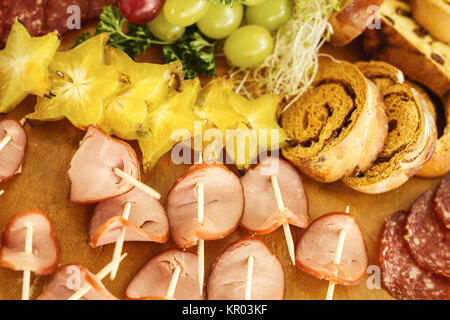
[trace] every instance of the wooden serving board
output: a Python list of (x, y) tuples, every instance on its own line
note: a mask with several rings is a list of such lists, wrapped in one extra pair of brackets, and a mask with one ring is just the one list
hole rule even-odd
[[(79, 262), (95, 274), (111, 260), (114, 248), (113, 243), (93, 250), (88, 244), (88, 225), (94, 206), (72, 204), (69, 199), (70, 181), (67, 173), (71, 159), (85, 133), (73, 127), (66, 119), (62, 121), (34, 126), (26, 125), (29, 141), (22, 173), (6, 184), (0, 185), (0, 189), (5, 189), (5, 194), (0, 197), (0, 228), (4, 228), (13, 214), (31, 209), (39, 209), (47, 212), (55, 226), (62, 250), (62, 264)], [(415, 199), (426, 190), (436, 187), (440, 179), (428, 180), (414, 178), (395, 191), (379, 195), (367, 195), (353, 191), (340, 182), (328, 184), (316, 183), (305, 176), (304, 183), (310, 206), (310, 214), (313, 219), (329, 212), (343, 211), (348, 204), (352, 214), (361, 226), (369, 254), (369, 265), (378, 265), (378, 239), (384, 219), (399, 210), (408, 208)], [(282, 228), (263, 238), (282, 263), (286, 274), (286, 299), (325, 299), (328, 284), (291, 266)], [(127, 284), (144, 264), (158, 253), (175, 245), (171, 240), (167, 244), (145, 243), (125, 243), (124, 250), (129, 255), (121, 264), (116, 280), (112, 283), (108, 278), (103, 282), (112, 293), (121, 298)], [(157, 164), (152, 171), (143, 177), (143, 181), (163, 194), (162, 201), (164, 204), (169, 186), (190, 166), (186, 165), (174, 165), (170, 159), (170, 154), (166, 154)], [(393, 299), (384, 289), (369, 289), (366, 285), (368, 274), (359, 285), (354, 287), (336, 286), (334, 299)], [(0, 268), (0, 299), (20, 299), (22, 274), (5, 268)], [(212, 264), (221, 251), (231, 242), (247, 234), (239, 229), (226, 239), (206, 242), (206, 274), (208, 274)], [(332, 54), (337, 58), (352, 61), (364, 59), (358, 40), (349, 47), (338, 49), (327, 47), (322, 51)], [(33, 110), (35, 98), (30, 96), (6, 117), (19, 119)], [(38, 295), (51, 276), (32, 277), (32, 298)], [(161, 62), (158, 50), (151, 50), (138, 61)], [(64, 36), (63, 49), (70, 48), (77, 36), (77, 32)], [(295, 242), (303, 230), (292, 227)], [(219, 70), (223, 73), (226, 69), (224, 62), (219, 60)], [(139, 154), (137, 143), (131, 143)]]

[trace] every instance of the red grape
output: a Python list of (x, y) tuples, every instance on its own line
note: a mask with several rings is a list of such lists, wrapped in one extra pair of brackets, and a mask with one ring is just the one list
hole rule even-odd
[(144, 24), (149, 22), (155, 18), (160, 12), (164, 5), (165, 0), (118, 0), (118, 5), (119, 9), (123, 15), (129, 22), (137, 24)]

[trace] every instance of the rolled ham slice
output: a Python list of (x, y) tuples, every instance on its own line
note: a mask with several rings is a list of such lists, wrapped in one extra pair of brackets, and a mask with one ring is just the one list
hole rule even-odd
[[(2, 240), (2, 246), (0, 249), (0, 265), (18, 271), (29, 270), (39, 275), (44, 275), (52, 273), (57, 267), (60, 262), (60, 248), (53, 225), (46, 213), (36, 210), (32, 210), (14, 215), (4, 230)], [(28, 224), (33, 227), (32, 248), (32, 254), (25, 254), (25, 248), (26, 232)]]
[(174, 294), (174, 299), (181, 300), (203, 300), (203, 297), (199, 294), (198, 271), (198, 262), (197, 255), (191, 252), (174, 249), (170, 249), (161, 253), (149, 261), (135, 276), (128, 285), (125, 291), (125, 299), (134, 300), (154, 300), (165, 299), (173, 273), (178, 265), (181, 269), (180, 274)]
[(6, 182), (20, 172), (21, 167), (24, 159), (27, 140), (27, 135), (23, 127), (18, 121), (10, 119), (5, 119), (0, 121), (0, 142), (7, 134), (12, 138), (0, 151), (0, 182)]
[[(338, 284), (349, 285), (357, 285), (362, 279), (365, 274), (368, 264), (368, 258), (365, 243), (360, 229), (353, 217), (345, 213), (329, 213), (315, 220), (306, 231), (299, 240), (296, 250), (296, 265), (302, 270), (312, 275), (324, 280), (333, 281)], [(346, 236), (343, 248), (341, 263), (338, 265), (334, 264), (339, 235), (343, 228), (346, 232)]]
[(67, 300), (86, 283), (88, 283), (93, 287), (79, 300), (118, 300), (115, 296), (111, 294), (97, 278), (88, 270), (80, 264), (69, 264), (64, 266), (58, 271), (50, 282), (46, 286), (41, 294), (35, 300)]
[[(170, 224), (170, 230), (172, 238), (177, 245), (182, 248), (186, 248), (191, 247), (197, 244), (197, 238), (208, 240), (214, 240), (224, 238), (233, 232), (238, 226), (242, 216), (244, 207), (244, 196), (243, 189), (238, 177), (223, 165), (218, 163), (201, 163), (193, 166), (182, 176), (174, 183), (169, 191), (167, 201), (167, 212)], [(197, 221), (197, 207), (196, 186), (201, 180), (204, 184), (204, 219), (201, 225)]]
[[(90, 223), (90, 245), (94, 247), (116, 242), (122, 226), (126, 226), (125, 241), (151, 241), (161, 243), (167, 242), (169, 235), (169, 225), (167, 216), (164, 208), (159, 201), (147, 194), (134, 187), (131, 191), (119, 197), (104, 201), (97, 205)], [(126, 202), (131, 202), (131, 208), (128, 220), (122, 219), (122, 215)]]
[(245, 291), (247, 278), (248, 260), (250, 256), (254, 256), (251, 297), (252, 300), (281, 300), (284, 298), (285, 284), (285, 274), (280, 262), (270, 251), (266, 245), (261, 239), (246, 237), (231, 244), (225, 249), (217, 259), (213, 266), (207, 282), (207, 292), (208, 300), (243, 300), (245, 297)]
[[(245, 204), (244, 214), (241, 223), (242, 227), (251, 233), (262, 235), (267, 234), (275, 230), (284, 223), (288, 223), (303, 228), (307, 227), (309, 223), (308, 204), (307, 198), (302, 183), (302, 179), (295, 168), (288, 161), (274, 157), (267, 157), (256, 166), (245, 174), (240, 180), (244, 190)], [(278, 208), (277, 203), (271, 181), (272, 174), (277, 177), (284, 204), (286, 208), (282, 213)]]
[(68, 172), (71, 182), (71, 201), (79, 204), (95, 203), (119, 196), (130, 191), (133, 186), (114, 174), (112, 169), (119, 168), (136, 179), (140, 179), (139, 163), (135, 152), (129, 145), (122, 141), (109, 136), (103, 131), (97, 127), (93, 126), (89, 126), (88, 130), (71, 162), (71, 167)]

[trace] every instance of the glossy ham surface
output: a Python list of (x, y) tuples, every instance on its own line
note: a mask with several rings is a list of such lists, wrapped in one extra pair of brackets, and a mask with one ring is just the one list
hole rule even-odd
[(198, 259), (196, 254), (187, 251), (183, 251), (175, 249), (170, 249), (161, 253), (149, 261), (135, 276), (128, 285), (125, 291), (125, 299), (136, 300), (146, 300), (165, 299), (173, 273), (176, 267), (180, 266), (181, 270), (173, 298), (179, 300), (203, 300), (203, 298), (199, 293), (198, 270)]
[[(302, 179), (296, 169), (288, 161), (274, 157), (267, 157), (256, 166), (245, 174), (240, 180), (244, 190), (245, 202), (244, 214), (241, 223), (242, 227), (251, 233), (262, 235), (269, 233), (277, 229), (281, 224), (288, 223), (303, 228), (307, 227), (309, 223), (308, 202), (302, 183)], [(271, 176), (276, 176), (277, 178), (285, 208), (285, 212), (279, 212), (277, 202), (271, 180)]]
[(68, 264), (60, 268), (60, 269), (54, 276), (52, 280), (48, 283), (41, 294), (35, 300), (67, 300), (76, 292), (87, 283), (91, 284), (91, 289), (79, 300), (119, 300), (114, 296), (113, 296), (95, 276), (83, 266), (79, 264)]
[[(170, 230), (172, 238), (177, 245), (182, 248), (186, 248), (191, 247), (197, 244), (197, 238), (201, 238), (205, 240), (212, 240), (221, 239), (229, 235), (238, 227), (243, 213), (244, 205), (244, 196), (243, 189), (238, 177), (223, 165), (216, 163), (204, 163), (193, 166), (173, 184), (168, 194), (167, 201), (167, 212), (170, 224)], [(197, 184), (201, 181), (204, 185), (204, 220), (200, 225), (197, 221)]]
[[(309, 227), (299, 240), (296, 249), (296, 265), (302, 270), (312, 275), (324, 280), (334, 280), (337, 284), (350, 285), (356, 285), (361, 281), (366, 272), (368, 264), (368, 258), (365, 243), (360, 229), (353, 217), (345, 213), (329, 213), (313, 221)], [(337, 266), (334, 262), (338, 243), (339, 235), (341, 230), (345, 230), (346, 235), (342, 253), (341, 263)]]
[(137, 179), (141, 178), (139, 164), (135, 151), (127, 143), (109, 136), (102, 130), (94, 126), (89, 126), (85, 136), (81, 142), (79, 147), (72, 159), (70, 168), (68, 172), (71, 182), (71, 201), (74, 203), (84, 204), (100, 202), (119, 196), (131, 190), (133, 186), (114, 174), (112, 169), (117, 168)]
[[(2, 246), (0, 249), (0, 265), (17, 271), (30, 270), (34, 273), (41, 275), (52, 273), (57, 267), (60, 262), (60, 246), (52, 223), (46, 213), (36, 210), (32, 210), (14, 215), (4, 230), (2, 240)], [(32, 245), (32, 255), (25, 253), (25, 247), (27, 226), (32, 226), (33, 230)]]
[(20, 172), (21, 167), (24, 160), (27, 142), (27, 135), (23, 127), (18, 121), (10, 119), (5, 119), (0, 121), (0, 141), (6, 137), (7, 135), (11, 137), (10, 141), (0, 150), (0, 182), (6, 182)]
[[(90, 243), (92, 247), (101, 246), (110, 243), (114, 243), (119, 235), (122, 226), (126, 226), (125, 241), (150, 241), (162, 243), (167, 242), (169, 235), (169, 222), (164, 208), (159, 201), (147, 194), (134, 187), (131, 191), (121, 196), (107, 200), (98, 204), (91, 219), (89, 231), (90, 235)], [(121, 218), (126, 202), (131, 202), (130, 216), (127, 221)]]
[(251, 300), (281, 300), (284, 298), (285, 284), (285, 275), (281, 264), (261, 239), (247, 237), (239, 240), (229, 245), (219, 256), (213, 266), (207, 282), (207, 292), (208, 300), (244, 300), (248, 267), (248, 257), (254, 256), (252, 283)]

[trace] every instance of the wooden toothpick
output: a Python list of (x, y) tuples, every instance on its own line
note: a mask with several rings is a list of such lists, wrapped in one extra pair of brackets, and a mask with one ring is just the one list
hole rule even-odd
[[(87, 282), (71, 296), (67, 299), (70, 300), (78, 300), (82, 298), (92, 287), (90, 283), (88, 282)], [(98, 272), (95, 276), (99, 281), (102, 281), (111, 271), (113, 267), (113, 263), (111, 262), (105, 266), (102, 270)], [(125, 253), (120, 257), (120, 261), (122, 261), (127, 255), (127, 253)]]
[(118, 168), (114, 168), (113, 171), (114, 174), (123, 179), (130, 184), (149, 195), (158, 200), (161, 198), (161, 194), (152, 188), (136, 179), (127, 173)]
[[(295, 248), (289, 224), (285, 222), (284, 224), (283, 222), (283, 227), (285, 238), (292, 264), (295, 265)], [(281, 192), (278, 181), (277, 177), (274, 175), (272, 175), (271, 178), (272, 185), (277, 203), (278, 208), (281, 213), (285, 212), (285, 207), (284, 202), (282, 198)]]
[[(24, 270), (23, 276), (22, 295), (22, 300), (29, 300), (30, 292), (30, 285), (31, 271), (29, 270)], [(27, 225), (26, 228), (25, 250), (25, 254), (31, 255), (32, 253), (33, 230), (33, 226), (31, 225)]]
[(247, 276), (246, 280), (245, 295), (245, 300), (251, 300), (252, 286), (253, 273), (254, 263), (254, 256), (249, 256), (248, 261)]
[[(339, 233), (339, 235), (337, 247), (334, 262), (335, 265), (339, 265), (341, 262), (344, 244), (346, 236), (346, 231), (342, 228)], [(328, 286), (326, 298), (326, 300), (333, 300), (334, 291), (336, 283), (335, 281), (330, 280)], [(345, 211), (348, 215), (350, 210), (350, 209), (348, 205)]]
[[(112, 269), (110, 275), (110, 279), (113, 280), (115, 279), (120, 263), (120, 259), (123, 247), (125, 237), (126, 227), (122, 226), (118, 237), (115, 244), (115, 247), (113, 255), (112, 264)], [(127, 201), (125, 204), (123, 212), (122, 217), (124, 220), (128, 220), (131, 208), (131, 202)]]
[(166, 295), (167, 299), (173, 299), (174, 295), (181, 271), (181, 267), (179, 266), (177, 266), (174, 271), (172, 275), (170, 283)]
[[(6, 134), (2, 139), (0, 142), (0, 151), (12, 140), (12, 136), (10, 136), (7, 132)], [(22, 118), (19, 122), (23, 127), (26, 122), (26, 119), (24, 118)]]

